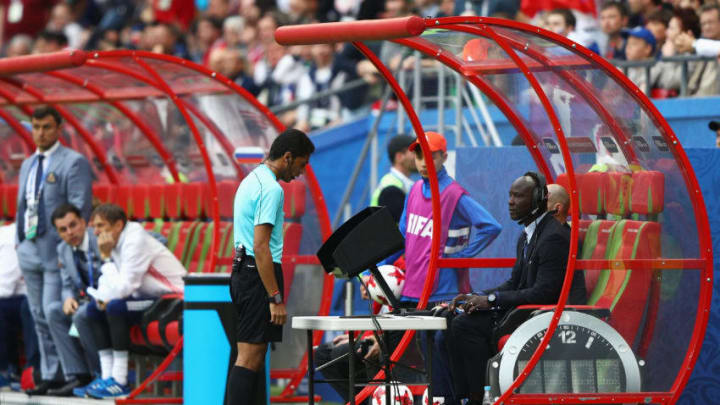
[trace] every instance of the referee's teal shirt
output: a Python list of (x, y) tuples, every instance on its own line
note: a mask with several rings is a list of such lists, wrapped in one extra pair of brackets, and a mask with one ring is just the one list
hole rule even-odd
[(270, 242), (270, 249), (274, 263), (282, 263), (284, 214), (283, 210), (284, 196), (283, 190), (277, 181), (274, 173), (265, 164), (261, 164), (245, 177), (236, 192), (234, 203), (234, 246), (244, 245), (247, 255), (255, 256), (253, 249), (254, 229), (256, 225), (267, 224), (273, 225)]

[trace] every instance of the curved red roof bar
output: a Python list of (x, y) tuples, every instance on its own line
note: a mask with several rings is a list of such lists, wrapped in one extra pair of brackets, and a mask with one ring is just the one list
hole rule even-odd
[[(655, 107), (639, 89), (600, 56), (574, 44), (565, 38), (538, 28), (516, 22), (490, 18), (470, 17), (449, 17), (424, 20), (426, 27), (454, 29), (459, 31), (457, 24), (482, 24), (488, 31), (487, 35), (500, 45), (522, 71), (535, 90), (551, 120), (560, 144), (569, 177), (573, 207), (577, 207), (577, 194), (572, 163), (562, 129), (546, 96), (533, 74), (513, 50), (513, 39), (498, 36), (489, 26), (495, 25), (514, 29), (542, 37), (582, 56), (589, 61), (599, 66), (634, 98), (671, 146), (672, 152), (680, 166), (683, 177), (690, 194), (699, 234), (700, 259), (643, 260), (639, 259), (621, 261), (637, 269), (684, 268), (701, 269), (703, 282), (700, 286), (699, 308), (709, 308), (712, 288), (712, 255), (707, 217), (697, 181), (684, 151), (677, 147), (678, 141), (668, 124), (663, 119)], [(276, 41), (285, 44), (335, 43), (339, 37), (356, 41), (382, 38), (382, 29), (379, 24), (374, 28), (366, 22), (361, 29), (357, 29), (356, 23), (335, 23), (330, 31), (327, 24), (306, 25), (300, 28), (284, 27), (276, 30)], [(676, 401), (685, 385), (699, 353), (699, 349), (709, 316), (708, 312), (699, 309), (687, 353), (670, 392), (654, 393), (634, 393), (603, 395), (595, 395), (592, 399), (582, 398), (584, 402), (595, 402)], [(559, 302), (550, 326), (551, 332), (556, 328), (560, 310), (565, 306), (574, 269), (578, 264), (590, 268), (611, 268), (609, 260), (576, 260), (577, 245), (573, 244), (568, 262), (568, 269)], [(549, 398), (547, 394), (510, 394), (514, 389), (521, 384), (544, 350), (551, 333), (547, 333), (525, 369), (500, 400), (516, 403), (546, 402)], [(391, 31), (394, 38), (420, 34), (403, 28), (420, 17), (409, 17), (399, 20)], [(425, 53), (433, 48), (419, 46), (416, 39), (396, 39), (395, 42), (403, 43)], [(435, 48), (436, 54), (428, 54), (452, 67), (447, 62), (453, 58), (443, 58), (442, 51)], [(379, 68), (381, 72), (395, 90), (394, 80), (386, 69)], [(621, 128), (606, 121), (617, 137), (625, 135)], [(565, 400), (580, 400), (581, 395), (563, 394)], [(366, 398), (369, 391), (367, 387), (355, 398), (359, 400)], [(438, 261), (444, 265), (458, 264), (448, 259)], [(578, 214), (574, 208), (571, 212), (573, 221), (578, 221)], [(377, 58), (370, 53), (363, 52), (377, 65)], [(438, 262), (432, 263), (431, 255), (431, 280)], [(574, 227), (570, 238), (577, 241), (577, 232)], [(429, 292), (426, 288), (423, 292), (422, 297), (427, 299)], [(627, 143), (619, 138), (621, 147)], [(605, 112), (595, 110), (602, 117)], [(631, 162), (635, 161), (633, 150), (632, 155)], [(399, 98), (405, 95), (399, 92)], [(413, 111), (405, 106), (409, 113)], [(433, 190), (433, 199), (437, 196)], [(393, 353), (394, 360), (398, 352)], [(421, 146), (424, 140), (421, 136)]]
[[(579, 223), (579, 217), (578, 212), (579, 202), (572, 160), (561, 124), (548, 97), (538, 80), (504, 38), (500, 37), (488, 26), (486, 30), (489, 35), (511, 58), (524, 74), (539, 98), (554, 128), (566, 168), (569, 180), (571, 204), (571, 220), (573, 224)], [(554, 314), (546, 332), (534, 353), (523, 370), (508, 389), (502, 394), (499, 401), (504, 402), (526, 379), (537, 364), (553, 336), (560, 319), (568, 297), (574, 273), (578, 242), (578, 226), (571, 227), (569, 259), (568, 258), (564, 281), (560, 296)]]
[(35, 147), (31, 132), (26, 129), (14, 116), (6, 111), (0, 107), (0, 118), (7, 122), (9, 126), (17, 132), (26, 145), (32, 149), (36, 148)]
[[(699, 268), (703, 271), (701, 279), (706, 281), (700, 285), (699, 308), (710, 308), (713, 278), (712, 245), (708, 219), (703, 198), (694, 171), (684, 150), (680, 146), (676, 136), (655, 106), (640, 89), (606, 60), (600, 56), (581, 46), (576, 45), (566, 38), (546, 30), (513, 21), (491, 18), (472, 17), (468, 18), (450, 17), (445, 19), (427, 20), (427, 24), (453, 23), (483, 23), (511, 28), (533, 34), (540, 34), (545, 38), (571, 51), (577, 52), (594, 63), (601, 66), (605, 72), (631, 95), (660, 131), (680, 166), (692, 204), (699, 236), (699, 260), (676, 260), (677, 268)], [(697, 310), (695, 325), (685, 358), (671, 390), (670, 402), (674, 403), (678, 399), (690, 376), (690, 372), (697, 360), (709, 317), (709, 311)], [(658, 398), (663, 398), (667, 395), (658, 395)], [(689, 263), (682, 267), (683, 261)], [(689, 262), (703, 264), (698, 266)], [(648, 396), (644, 395), (642, 400)]]
[[(440, 246), (440, 232), (442, 225), (439, 196), (439, 187), (437, 179), (437, 173), (422, 125), (407, 96), (386, 66), (380, 60), (377, 55), (361, 42), (353, 42), (353, 45), (371, 61), (392, 88), (406, 112), (420, 143), (424, 158), (427, 163), (428, 174), (431, 192), (433, 217), (437, 222), (433, 225), (429, 267), (429, 273), (426, 279), (421, 296), (418, 302), (418, 308), (424, 308), (428, 302), (430, 289), (433, 282), (439, 257)], [(406, 330), (397, 347), (392, 354), (390, 360), (397, 361), (404, 352), (415, 334), (415, 330)], [(356, 397), (356, 401), (360, 402), (372, 394), (374, 388), (366, 385)], [(385, 374), (382, 370), (375, 375), (374, 379), (383, 379)]]
[(168, 168), (175, 182), (180, 182), (179, 173), (177, 169), (176, 162), (162, 142), (147, 124), (138, 117), (136, 113), (120, 101), (107, 99), (105, 93), (101, 88), (78, 77), (62, 71), (52, 71), (47, 73), (49, 75), (73, 84), (79, 87), (84, 88), (95, 94), (103, 100), (114, 107), (124, 115), (141, 131), (156, 150)]
[[(114, 103), (100, 87), (84, 80), (78, 81), (76, 76), (63, 72), (47, 72), (53, 69), (66, 69), (85, 65), (113, 71), (139, 80), (166, 94), (162, 85), (156, 81), (157, 77), (148, 71), (149, 76), (144, 76), (135, 71), (116, 70), (117, 65), (104, 64), (100, 59), (127, 57), (159, 60), (180, 65), (220, 83), (238, 94), (269, 121), (279, 133), (285, 128), (274, 115), (243, 88), (227, 78), (202, 66), (171, 56), (139, 51), (118, 50), (101, 52), (91, 54), (80, 51), (73, 51), (42, 55), (0, 60), (0, 75), (8, 75), (33, 72), (41, 72), (86, 88), (97, 96), (99, 100), (107, 102), (114, 106), (138, 126), (151, 143), (155, 144), (149, 135), (154, 133), (121, 102)], [(305, 174), (311, 197), (314, 203), (322, 237), (327, 238), (331, 233), (330, 221), (320, 187), (311, 166), (307, 165)], [(281, 395), (282, 399), (290, 399), (306, 372), (306, 360), (304, 356), (297, 369), (272, 371), (273, 376), (292, 379)], [(329, 275), (324, 275), (323, 292), (318, 314), (327, 315), (330, 309), (334, 279)], [(26, 105), (18, 104), (15, 96), (0, 88), (0, 97), (4, 97), (10, 103), (18, 106), (28, 115), (33, 111)], [(218, 131), (213, 133), (229, 155), (229, 159), (236, 165), (232, 148), (228, 149), (229, 142), (223, 134)], [(317, 257), (299, 255), (288, 259), (298, 264), (318, 264)], [(216, 249), (211, 249), (211, 270), (218, 264), (218, 253)], [(46, 102), (40, 91), (33, 92), (21, 87), (39, 102)], [(316, 331), (314, 338), (315, 344), (319, 344), (322, 338), (322, 331)], [(199, 112), (190, 112), (203, 122), (208, 119)], [(183, 107), (192, 107), (192, 104), (179, 98)], [(174, 162), (172, 156), (168, 154), (166, 162)], [(18, 121), (18, 131), (24, 130)], [(162, 158), (162, 148), (157, 148)]]
[[(107, 156), (104, 150), (100, 147), (92, 136), (80, 123), (73, 115), (66, 110), (64, 106), (54, 103), (48, 103), (44, 95), (41, 91), (26, 83), (21, 83), (11, 78), (3, 77), (0, 80), (13, 86), (23, 90), (34, 97), (42, 103), (47, 103), (56, 109), (60, 114), (76, 131), (80, 136), (89, 146), (100, 162), (110, 181), (117, 185), (120, 181), (117, 173), (107, 160)], [(30, 115), (29, 108), (26, 106), (22, 108)]]

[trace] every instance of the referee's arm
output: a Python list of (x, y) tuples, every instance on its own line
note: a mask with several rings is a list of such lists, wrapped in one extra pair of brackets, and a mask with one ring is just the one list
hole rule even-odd
[[(255, 255), (255, 260), (260, 277), (269, 297), (278, 290), (278, 285), (274, 274), (274, 270), (271, 252), (269, 247), (271, 234), (274, 226), (270, 224), (259, 224), (254, 227), (254, 232), (253, 251)], [(286, 323), (287, 313), (284, 303), (279, 304), (269, 303), (272, 323), (280, 325)]]

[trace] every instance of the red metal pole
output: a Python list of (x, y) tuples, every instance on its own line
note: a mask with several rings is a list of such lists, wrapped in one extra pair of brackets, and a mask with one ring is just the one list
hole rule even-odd
[[(540, 84), (526, 65), (505, 40), (497, 35), (491, 28), (487, 26), (486, 31), (488, 36), (503, 49), (523, 73), (534, 90), (547, 114), (554, 129), (565, 163), (569, 181), (571, 202), (571, 207), (579, 207), (577, 188), (572, 160), (559, 119), (555, 113), (551, 103)], [(569, 256), (563, 285), (556, 309), (549, 326), (538, 347), (531, 357), (528, 363), (508, 389), (501, 395), (499, 402), (505, 402), (520, 387), (539, 361), (555, 331), (560, 319), (568, 297), (574, 273), (577, 250), (578, 227), (571, 227)], [(577, 224), (579, 220), (578, 210), (573, 208), (571, 212), (572, 223)]]
[(35, 148), (34, 140), (33, 140), (31, 132), (28, 131), (13, 115), (4, 110), (4, 108), (0, 108), (0, 118), (6, 121), (9, 126), (14, 129), (24, 142), (31, 150)]
[[(63, 51), (45, 54), (27, 55), (10, 58), (4, 58), (0, 59), (0, 76), (10, 76), (15, 74), (37, 72), (44, 72), (75, 67), (82, 65), (86, 58), (85, 52), (81, 50), (71, 50), (69, 51)], [(33, 12), (31, 9), (26, 12)]]
[[(94, 59), (87, 60), (89, 65), (100, 67), (126, 74), (151, 85), (157, 89), (158, 85), (150, 78), (144, 77), (133, 71), (120, 70), (115, 66), (98, 61), (97, 58), (130, 57), (140, 56), (147, 59), (155, 59), (179, 64), (198, 72), (223, 84), (239, 94), (252, 106), (263, 114), (279, 133), (285, 128), (280, 122), (270, 111), (267, 107), (261, 104), (243, 88), (227, 78), (196, 64), (171, 56), (139, 51), (119, 50), (118, 51), (98, 52)], [(309, 164), (306, 170), (306, 175), (316, 209), (323, 239), (327, 239), (332, 232), (325, 202), (318, 184)], [(323, 289), (323, 298), (317, 315), (328, 315), (330, 306), (333, 288), (333, 277), (326, 274), (324, 278)], [(299, 384), (306, 371), (306, 353), (295, 372), (295, 376), (288, 385), (282, 395), (291, 395)], [(319, 344), (323, 335), (323, 331), (315, 331), (313, 335), (314, 344)], [(213, 251), (212, 256), (217, 265), (217, 252)], [(229, 158), (234, 161), (232, 154)]]
[[(427, 304), (433, 286), (436, 273), (440, 247), (440, 233), (442, 221), (440, 209), (439, 190), (436, 171), (422, 125), (407, 96), (386, 66), (380, 60), (366, 45), (353, 41), (353, 45), (371, 61), (392, 88), (406, 112), (420, 143), (427, 166), (431, 192), (433, 216), (433, 229), (428, 274), (417, 308), (424, 308)], [(404, 352), (414, 335), (415, 331), (407, 330), (391, 356), (390, 361), (397, 361)], [(355, 396), (358, 403), (372, 394), (372, 386), (367, 386)], [(384, 379), (384, 372), (380, 371), (373, 379)]]
[(275, 40), (282, 45), (306, 45), (310, 44), (381, 40), (416, 36), (421, 34), (425, 29), (425, 21), (421, 18), (416, 16), (373, 20), (367, 20), (318, 24), (311, 24), (284, 26), (277, 29), (275, 33)]

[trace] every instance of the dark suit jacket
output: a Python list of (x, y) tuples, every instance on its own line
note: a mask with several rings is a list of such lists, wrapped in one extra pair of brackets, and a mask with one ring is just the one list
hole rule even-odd
[[(62, 283), (62, 290), (61, 294), (63, 303), (68, 297), (79, 298), (81, 294), (87, 287), (81, 278), (80, 271), (75, 264), (72, 247), (63, 241), (57, 247), (58, 258), (61, 265), (60, 272)], [(89, 250), (92, 251), (91, 256), (93, 259), (93, 273), (94, 282), (97, 283), (100, 275), (100, 269), (102, 265), (96, 237), (92, 231), (92, 227), (86, 230), (89, 241)]]
[[(538, 224), (528, 246), (529, 256), (526, 261), (523, 256), (524, 234), (518, 239), (516, 251), (517, 260), (514, 266), (509, 280), (497, 287), (485, 291), (488, 293), (498, 291), (498, 305), (505, 310), (521, 305), (532, 304), (556, 304), (561, 291), (566, 269), (570, 243), (570, 228), (562, 225), (550, 215), (546, 215)], [(569, 297), (568, 303), (579, 305), (586, 304), (587, 296), (584, 279), (584, 273), (576, 270), (573, 280)]]

